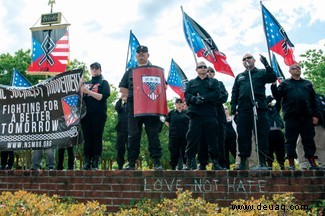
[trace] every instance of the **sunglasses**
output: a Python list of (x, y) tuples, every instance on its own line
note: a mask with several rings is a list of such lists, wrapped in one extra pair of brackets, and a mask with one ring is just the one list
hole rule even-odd
[(203, 65), (199, 65), (201, 66), (197, 66), (197, 69), (207, 69), (207, 66)]
[(214, 73), (214, 71), (212, 70), (207, 70), (208, 73)]
[(147, 51), (143, 50), (139, 50), (135, 52), (139, 54), (140, 53), (147, 53)]
[(291, 69), (300, 69), (302, 68), (298, 66), (295, 66), (291, 67)]
[(242, 61), (244, 61), (254, 58), (252, 56), (248, 56), (248, 57), (242, 59)]

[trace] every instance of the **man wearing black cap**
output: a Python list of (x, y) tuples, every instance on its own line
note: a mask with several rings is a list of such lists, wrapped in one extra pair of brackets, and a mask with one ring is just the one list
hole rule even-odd
[[(129, 163), (125, 169), (128, 170), (135, 170), (135, 163), (139, 156), (140, 152), (141, 135), (143, 126), (144, 123), (145, 127), (145, 130), (147, 134), (150, 154), (154, 161), (154, 170), (161, 170), (163, 169), (160, 162), (160, 159), (162, 155), (162, 150), (159, 138), (159, 129), (161, 124), (160, 117), (155, 115), (146, 115), (139, 117), (134, 117), (134, 109), (133, 86), (133, 69), (129, 68), (124, 74), (119, 84), (120, 91), (123, 97), (127, 96), (128, 124), (129, 137), (128, 148), (128, 157)], [(137, 67), (142, 66), (150, 66), (151, 64), (148, 59), (149, 58), (148, 47), (141, 45), (136, 48)]]
[(87, 111), (86, 115), (81, 120), (81, 124), (84, 137), (85, 141), (84, 148), (84, 169), (87, 170), (91, 169), (98, 170), (98, 167), (102, 152), (102, 137), (106, 120), (107, 104), (107, 100), (110, 95), (110, 89), (109, 84), (103, 77), (101, 73), (101, 65), (97, 62), (95, 62), (90, 65), (92, 79), (90, 81), (86, 82), (81, 86), (81, 90), (83, 93), (83, 99), (86, 105)]
[[(172, 170), (176, 170), (176, 166), (177, 166), (179, 162), (179, 158), (181, 158), (182, 162), (185, 163), (186, 162), (185, 157), (185, 149), (187, 141), (186, 139), (186, 135), (188, 128), (189, 122), (189, 118), (187, 115), (187, 111), (183, 109), (183, 103), (182, 99), (178, 98), (175, 101), (175, 109), (169, 111), (168, 115), (166, 118), (165, 123), (169, 128), (169, 146), (168, 146), (170, 154), (170, 163)], [(182, 169), (182, 166), (179, 166), (179, 169)]]

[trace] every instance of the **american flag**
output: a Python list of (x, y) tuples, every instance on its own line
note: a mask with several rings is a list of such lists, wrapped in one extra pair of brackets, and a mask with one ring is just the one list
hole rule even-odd
[(293, 53), (293, 50), (294, 46), (289, 39), (284, 29), (283, 28), (275, 18), (265, 7), (261, 2), (263, 19), (264, 23), (264, 28), (267, 41), (268, 49), (269, 49), (278, 54), (281, 55), (284, 59), (285, 64), (289, 66), (295, 63), (296, 63)]
[(133, 34), (131, 30), (130, 32), (129, 47), (129, 51), (128, 55), (129, 59), (127, 61), (126, 69), (130, 68), (134, 68), (137, 64), (136, 55), (136, 50), (139, 45), (140, 45), (137, 39), (134, 34)]
[(171, 62), (169, 74), (167, 79), (167, 83), (172, 89), (175, 93), (179, 95), (181, 99), (184, 99), (184, 94), (186, 86), (188, 82), (188, 80), (186, 76), (183, 71), (176, 62), (172, 59)]
[(77, 95), (70, 95), (61, 99), (62, 107), (63, 109), (66, 126), (69, 126), (73, 124), (79, 120), (80, 116), (79, 111), (78, 113), (79, 96)]
[(14, 69), (13, 73), (12, 82), (12, 86), (19, 87), (27, 87), (31, 86), (31, 83), (20, 73), (15, 69)]

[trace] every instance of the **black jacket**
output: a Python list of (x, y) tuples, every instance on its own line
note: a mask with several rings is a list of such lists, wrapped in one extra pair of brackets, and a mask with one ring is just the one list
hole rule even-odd
[(115, 128), (117, 131), (127, 133), (128, 131), (128, 116), (126, 103), (122, 103), (122, 99), (120, 99), (116, 102), (115, 107), (116, 112), (117, 110), (118, 116), (118, 120), (117, 124)]
[(85, 94), (83, 98), (86, 105), (87, 110), (87, 114), (97, 114), (101, 113), (106, 115), (107, 109), (107, 100), (110, 95), (110, 88), (109, 83), (101, 76), (103, 75), (98, 75), (100, 76), (92, 77), (91, 81), (85, 82), (85, 86), (86, 84), (92, 92), (93, 91), (97, 93), (101, 93), (103, 95), (101, 100), (98, 101), (98, 100), (86, 94)]
[[(191, 80), (190, 80), (187, 85), (185, 92), (185, 96), (186, 102), (188, 106), (188, 115), (197, 114), (195, 115), (208, 116), (217, 116), (216, 108), (216, 104), (219, 99), (220, 95), (220, 92), (219, 81), (213, 78), (209, 78), (207, 77), (203, 79), (199, 77), (196, 78)], [(200, 104), (196, 104), (195, 102), (198, 95), (203, 97), (204, 99), (204, 103)]]
[(165, 120), (165, 121), (169, 123), (169, 137), (185, 137), (188, 129), (189, 123), (189, 118), (187, 115), (187, 111), (183, 110), (180, 112), (177, 110), (176, 109), (169, 111), (169, 112)]
[[(251, 110), (253, 107), (252, 93), (250, 85), (249, 74), (247, 70), (237, 75), (232, 89), (231, 106), (231, 115), (235, 115), (236, 111), (243, 110)], [(256, 67), (251, 70), (252, 83), (254, 94), (255, 100), (257, 104), (257, 108), (263, 109), (267, 109), (266, 99), (265, 92), (265, 84), (275, 82), (277, 78), (271, 67), (267, 65), (266, 69), (257, 69)]]
[(275, 84), (271, 86), (272, 93), (274, 98), (278, 101), (282, 99), (282, 108), (284, 115), (284, 119), (291, 117), (298, 117), (302, 116), (309, 117), (316, 117), (320, 118), (320, 114), (317, 106), (316, 95), (311, 82), (307, 80), (301, 78), (297, 80), (291, 78), (284, 80), (277, 88)]

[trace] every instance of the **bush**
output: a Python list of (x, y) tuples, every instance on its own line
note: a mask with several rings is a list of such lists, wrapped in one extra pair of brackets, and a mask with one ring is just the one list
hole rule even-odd
[[(316, 206), (310, 206), (309, 209), (305, 209), (307, 206), (298, 205), (291, 193), (279, 194), (273, 195), (271, 199), (268, 199), (263, 196), (259, 199), (239, 200), (232, 202), (231, 207), (218, 207), (218, 204), (208, 203), (201, 198), (193, 199), (189, 191), (182, 192), (178, 190), (176, 199), (164, 199), (160, 202), (156, 202), (151, 200), (144, 200), (127, 209), (124, 209), (113, 215), (122, 216), (137, 216), (141, 215), (164, 216), (175, 216), (173, 215), (182, 216), (207, 216), (241, 215), (253, 216), (262, 215), (290, 215), (294, 216), (299, 215), (323, 215), (324, 209), (324, 202), (323, 202)], [(293, 210), (289, 208), (293, 206)]]
[(104, 215), (107, 208), (103, 205), (99, 205), (97, 201), (93, 202), (81, 203), (62, 202), (56, 195), (49, 197), (44, 194), (44, 195), (33, 194), (26, 191), (18, 191), (13, 193), (9, 192), (3, 192), (0, 198), (0, 215), (32, 215), (30, 216), (39, 215), (67, 215), (71, 216), (84, 215)]
[(137, 216), (141, 215), (164, 216), (176, 216), (203, 215), (209, 216), (215, 215), (219, 208), (217, 204), (212, 204), (205, 201), (201, 198), (193, 199), (191, 196), (191, 192), (187, 191), (183, 192), (179, 191), (178, 190), (176, 199), (163, 199), (159, 202), (152, 200), (146, 199), (136, 204), (132, 207), (127, 208), (129, 209), (124, 209), (113, 215), (122, 216)]

